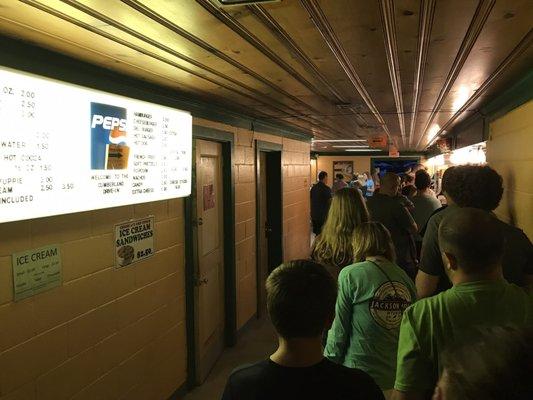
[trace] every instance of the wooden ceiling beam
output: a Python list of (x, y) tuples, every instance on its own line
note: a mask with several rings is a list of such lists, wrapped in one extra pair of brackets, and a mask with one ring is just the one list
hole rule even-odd
[(412, 116), (410, 125), (408, 147), (412, 149), (415, 133), (416, 120), (419, 110), (419, 106), (421, 94), (424, 82), (424, 78), (426, 67), (431, 34), (436, 6), (436, 0), (422, 0), (420, 6), (420, 14), (418, 34), (417, 52), (416, 65), (413, 86)]
[(335, 58), (341, 66), (350, 81), (382, 128), (389, 138), (391, 138), (390, 132), (384, 120), (363, 83), (358, 75), (345, 50), (318, 3), (314, 0), (300, 0), (300, 2), (309, 14), (311, 19), (333, 54)]
[(323, 93), (314, 85), (306, 79), (280, 57), (264, 43), (229, 14), (215, 5), (209, 0), (196, 0), (196, 2), (206, 9), (210, 13), (225, 25), (231, 29), (271, 60), (283, 69), (296, 80), (315, 94), (320, 97), (324, 97)]
[[(283, 103), (240, 81), (222, 73), (217, 70), (199, 62), (144, 35), (122, 24), (75, 0), (60, 0), (63, 2), (105, 23), (133, 36), (149, 44), (183, 60), (193, 65), (225, 80), (250, 92), (255, 94), (256, 97), (248, 97), (260, 102), (273, 108), (277, 111), (287, 115), (290, 118), (298, 118), (311, 124), (312, 126), (319, 127), (341, 134), (343, 132), (338, 130), (335, 126), (325, 122), (317, 116), (309, 116), (303, 115), (297, 110)], [(191, 41), (205, 50), (216, 50), (216, 55), (233, 66), (246, 73), (302, 106), (308, 108), (316, 114), (319, 112), (295, 96), (292, 95), (235, 60), (214, 48), (205, 42), (191, 34), (184, 35), (185, 31), (161, 16), (154, 21), (158, 23), (164, 22), (163, 26), (167, 27), (172, 26), (176, 29), (172, 31)], [(123, 0), (123, 3), (130, 5), (134, 3), (134, 1)], [(268, 102), (262, 100), (268, 98)], [(145, 12), (148, 8), (144, 8)], [(147, 16), (144, 12), (143, 15)]]
[[(277, 37), (280, 43), (285, 46), (288, 50), (313, 77), (319, 81), (331, 94), (336, 102), (342, 104), (348, 104), (349, 102), (322, 73), (309, 57), (274, 18), (268, 12), (265, 8), (260, 5), (249, 5), (247, 7), (250, 11), (273, 35)], [(346, 107), (355, 116), (357, 125), (364, 128), (368, 126), (368, 123), (363, 115), (358, 112), (354, 107)]]
[[(267, 97), (263, 93), (253, 88), (247, 86), (230, 77), (224, 75), (215, 70), (193, 60), (192, 64), (234, 84), (239, 86), (257, 95), (257, 97), (251, 95), (210, 77), (200, 73), (134, 44), (113, 35), (95, 27), (34, 0), (19, 0), (24, 3), (79, 27), (101, 36), (107, 39), (136, 51), (147, 56), (219, 86), (240, 96), (248, 99), (254, 102), (258, 102), (290, 118), (296, 118), (313, 126), (319, 127), (323, 129), (323, 125), (313, 121), (307, 117), (301, 116), (299, 112), (285, 105)], [(181, 54), (146, 37), (122, 25), (117, 22), (102, 15), (97, 12), (71, 0), (61, 0), (70, 5), (76, 4), (78, 9), (88, 13), (95, 18), (99, 19), (140, 39), (155, 47), (156, 47), (188, 62), (189, 57), (184, 56), (180, 58)], [(273, 118), (271, 115), (254, 110), (254, 113), (259, 117)], [(247, 106), (240, 104), (241, 108)], [(264, 101), (268, 98), (271, 102)], [(307, 125), (304, 129), (308, 129)]]
[(402, 88), (399, 62), (394, 11), (394, 5), (392, 0), (380, 0), (380, 11), (383, 33), (385, 49), (392, 89), (397, 112), (401, 138), (404, 145), (407, 144), (406, 137)]
[(478, 100), (502, 74), (509, 66), (529, 48), (533, 45), (533, 28), (527, 33), (519, 43), (481, 85), (459, 110), (456, 111), (450, 119), (446, 122), (435, 136), (428, 143), (428, 147), (432, 145), (442, 133), (451, 128), (452, 124)]
[[(313, 93), (330, 104), (331, 100), (326, 97), (317, 87), (303, 77), (256, 36), (229, 14), (215, 5), (211, 0), (195, 0), (199, 4), (216, 18), (250, 44), (285, 71), (296, 80), (309, 89)], [(289, 94), (280, 87), (279, 91), (304, 107), (310, 110), (316, 115), (320, 115), (321, 111), (306, 103), (296, 97)], [(342, 136), (343, 132), (323, 120), (319, 122), (323, 124), (330, 130), (335, 131)]]
[[(495, 4), (496, 0), (480, 0), (474, 14), (470, 24), (453, 63), (443, 86), (439, 94), (423, 129), (420, 133), (416, 146), (418, 150), (435, 117), (441, 109), (444, 102), (463, 67), (489, 16)], [(431, 138), (427, 141), (429, 142), (434, 138)]]
[(234, 67), (245, 73), (293, 101), (307, 108), (311, 107), (310, 106), (288, 92), (281, 87), (270, 81), (250, 68), (241, 63), (189, 32), (174, 23), (161, 15), (149, 7), (137, 0), (121, 0), (122, 2), (154, 21), (213, 55), (223, 60)]

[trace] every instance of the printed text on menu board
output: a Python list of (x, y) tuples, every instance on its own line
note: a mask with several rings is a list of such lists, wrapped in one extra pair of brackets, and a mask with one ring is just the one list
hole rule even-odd
[(189, 113), (158, 105), (77, 86), (0, 67), (0, 223), (167, 199), (188, 196), (191, 189), (192, 119)]

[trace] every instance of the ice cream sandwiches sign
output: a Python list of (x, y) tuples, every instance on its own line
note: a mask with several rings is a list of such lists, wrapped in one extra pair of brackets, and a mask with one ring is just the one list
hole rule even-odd
[(154, 216), (136, 220), (134, 220), (115, 225), (115, 265), (117, 268), (127, 266), (143, 260), (155, 254), (153, 241), (154, 233)]

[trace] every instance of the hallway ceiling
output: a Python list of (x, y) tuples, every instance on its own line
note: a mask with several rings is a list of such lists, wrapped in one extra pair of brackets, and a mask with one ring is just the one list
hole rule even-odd
[(302, 128), (319, 139), (359, 139), (385, 132), (401, 150), (423, 150), (439, 135), (449, 130), (533, 66), (533, 2), (528, 0), (291, 0), (240, 6), (223, 6), (215, 0), (0, 0), (0, 33), (25, 40), (95, 64), (166, 86), (256, 117)]

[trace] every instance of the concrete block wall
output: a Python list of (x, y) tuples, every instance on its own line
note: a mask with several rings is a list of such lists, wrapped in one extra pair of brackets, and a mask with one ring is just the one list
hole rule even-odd
[(310, 253), (310, 143), (308, 143), (284, 138), (282, 158), (283, 169), (282, 173), (283, 179), (283, 229), (284, 261), (309, 257)]
[(519, 227), (533, 240), (533, 191), (532, 183), (533, 179), (533, 148), (530, 143), (533, 136), (533, 101), (529, 101), (494, 121), (489, 124), (489, 139), (487, 143), (487, 163), (497, 170), (504, 180), (504, 192), (502, 200), (499, 206), (494, 212), (503, 220)]
[(234, 155), (235, 167), (235, 215), (236, 223), (235, 230), (237, 293), (237, 325), (239, 329), (255, 314), (257, 307), (257, 294), (256, 287), (257, 283), (256, 264), (256, 199), (255, 152), (253, 132), (243, 129), (235, 129), (235, 139)]
[[(185, 276), (183, 199), (170, 200), (4, 224), (0, 224), (0, 400), (122, 399), (165, 400), (186, 381)], [(238, 329), (255, 315), (257, 301), (255, 218), (256, 212), (254, 139), (283, 144), (283, 176), (284, 254), (286, 260), (307, 257), (309, 252), (309, 143), (301, 142), (195, 118), (195, 124), (231, 132), (235, 135), (234, 164), (235, 181), (237, 317)], [(64, 282), (62, 286), (19, 302), (13, 302), (11, 255), (15, 252), (57, 243), (61, 250)], [(114, 225), (129, 219), (155, 215), (155, 255), (140, 263), (121, 269), (114, 269), (113, 247)]]
[[(167, 399), (186, 379), (186, 362), (183, 199), (143, 204), (4, 224), (0, 225), (0, 400), (120, 399)], [(48, 244), (59, 244), (62, 256), (63, 286), (18, 302), (13, 302), (11, 253)], [(155, 215), (155, 255), (144, 261), (122, 269), (114, 269), (114, 224), (130, 219)]]

